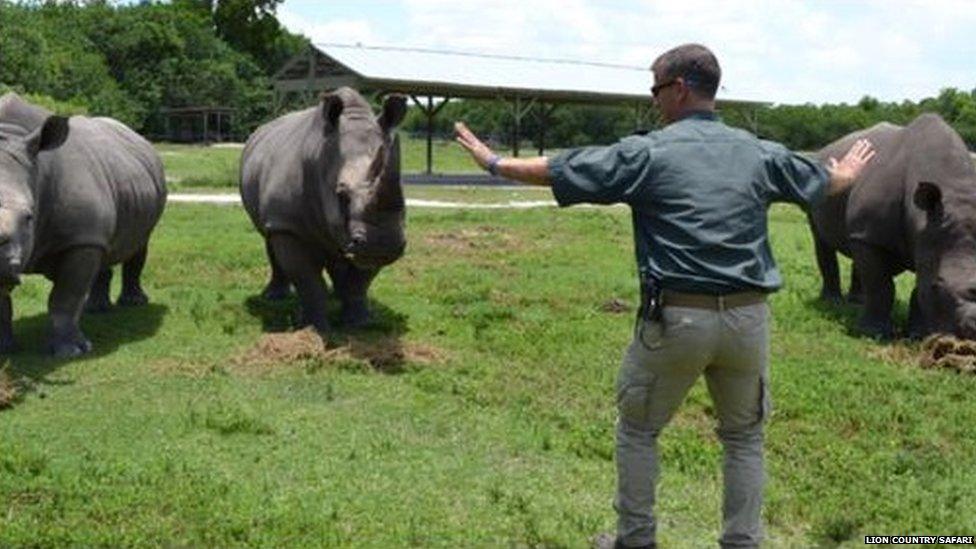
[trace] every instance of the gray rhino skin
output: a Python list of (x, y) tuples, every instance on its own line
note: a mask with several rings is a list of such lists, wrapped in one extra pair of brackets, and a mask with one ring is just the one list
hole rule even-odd
[(329, 328), (326, 316), (326, 289), (322, 274), (323, 267), (328, 272), (341, 305), (342, 323), (358, 327), (368, 322), (367, 289), (380, 268), (400, 258), (405, 248), (404, 223), (405, 206), (400, 180), (399, 144), (394, 131), (407, 110), (403, 96), (388, 96), (381, 114), (375, 117), (368, 102), (352, 89), (342, 88), (323, 95), (320, 103), (308, 109), (286, 114), (258, 128), (249, 138), (242, 155), (240, 188), (243, 204), (255, 227), (264, 236), (272, 276), (262, 295), (271, 300), (286, 297), (293, 283), (299, 295), (302, 310), (301, 325), (311, 325), (324, 334)]
[(119, 122), (109, 118), (59, 117), (10, 93), (0, 97), (0, 352), (16, 350), (12, 327), (11, 291), (23, 273), (42, 273), (53, 282), (49, 303), (49, 350), (58, 356), (71, 357), (90, 351), (92, 346), (79, 327), (79, 319), (86, 302), (90, 311), (108, 308), (112, 264), (123, 262), (123, 282), (119, 305), (136, 305), (148, 302), (139, 280), (145, 262), (148, 238), (164, 209), (166, 194), (162, 163), (150, 143)]
[(819, 270), (823, 278), (822, 297), (832, 301), (841, 299), (836, 251), (853, 258), (852, 294), (864, 290), (864, 308), (858, 328), (869, 335), (886, 339), (894, 336), (891, 314), (894, 297), (893, 277), (906, 270), (916, 272), (916, 286), (911, 296), (908, 326), (909, 337), (920, 337), (933, 333), (943, 333), (971, 339), (976, 337), (976, 168), (964, 143), (957, 133), (936, 114), (923, 114), (905, 127), (882, 123), (847, 136), (827, 146), (818, 153), (821, 162), (841, 157), (857, 138), (866, 137), (874, 144), (877, 154), (848, 193), (829, 198), (810, 213)]

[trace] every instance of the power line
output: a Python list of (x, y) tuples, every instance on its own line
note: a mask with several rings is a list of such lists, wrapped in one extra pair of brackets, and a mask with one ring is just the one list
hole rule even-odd
[(360, 43), (352, 44), (330, 43), (316, 43), (319, 45), (327, 47), (381, 51), (393, 51), (450, 55), (478, 58), (541, 62), (601, 67), (634, 70), (645, 72), (650, 72), (647, 68), (630, 65), (616, 64), (600, 62), (537, 57), (479, 53), (456, 50), (446, 50), (430, 48), (391, 46), (368, 46)]

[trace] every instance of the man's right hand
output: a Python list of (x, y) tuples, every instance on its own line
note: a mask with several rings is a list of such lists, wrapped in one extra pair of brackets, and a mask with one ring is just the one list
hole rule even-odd
[(467, 150), (478, 165), (483, 169), (487, 169), (489, 162), (496, 154), (483, 142), (462, 122), (459, 121), (455, 123), (456, 140), (463, 148)]

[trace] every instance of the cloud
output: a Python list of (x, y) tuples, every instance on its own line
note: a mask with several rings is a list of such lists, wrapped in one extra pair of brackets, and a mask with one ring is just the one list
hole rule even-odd
[(333, 19), (323, 22), (318, 22), (287, 9), (287, 4), (278, 9), (277, 18), (288, 29), (293, 32), (301, 33), (317, 43), (350, 43), (377, 44), (384, 43), (379, 39), (380, 35), (368, 19)]
[(885, 100), (917, 99), (937, 94), (941, 87), (951, 86), (967, 90), (976, 87), (976, 41), (970, 38), (976, 23), (972, 0), (888, 0), (842, 1), (758, 0), (748, 3), (708, 0), (662, 2), (655, 0), (497, 0), (476, 3), (447, 0), (403, 0), (396, 6), (397, 20), (389, 21), (389, 3), (381, 3), (385, 9), (371, 8), (373, 2), (360, 3), (357, 16), (320, 20), (281, 7), (282, 22), (318, 41), (395, 45), (538, 57), (585, 60), (646, 67), (664, 50), (685, 42), (703, 42), (715, 51), (722, 65), (725, 97), (794, 103), (811, 102), (855, 102), (865, 94)]

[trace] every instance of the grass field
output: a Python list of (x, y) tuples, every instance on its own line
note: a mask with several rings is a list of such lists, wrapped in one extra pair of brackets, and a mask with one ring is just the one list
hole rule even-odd
[[(408, 250), (405, 258), (380, 273), (371, 295), (376, 321), (364, 334), (333, 333), (334, 353), (283, 360), (272, 343), (294, 336), (270, 333), (288, 326), (290, 306), (272, 306), (256, 297), (267, 277), (262, 243), (239, 207), (170, 204), (152, 242), (144, 283), (153, 304), (82, 319), (96, 350), (89, 358), (63, 363), (41, 355), (47, 283), (34, 276), (15, 292), (15, 330), (25, 351), (11, 356), (7, 369), (22, 397), (0, 415), (0, 547), (98, 546), (307, 547), (585, 547), (591, 534), (613, 528), (613, 381), (622, 349), (631, 334), (633, 311), (613, 312), (610, 300), (636, 301), (629, 213), (623, 208), (538, 209), (522, 211), (410, 210), (408, 217)], [(800, 211), (776, 206), (769, 227), (787, 287), (773, 297), (773, 413), (767, 432), (766, 524), (770, 547), (860, 547), (866, 534), (973, 534), (976, 530), (976, 376), (919, 369), (912, 361), (913, 347), (880, 344), (850, 335), (855, 310), (823, 307), (814, 301), (819, 289), (809, 234)], [(714, 547), (720, 516), (720, 456), (707, 395), (700, 383), (661, 439), (664, 466), (659, 498), (661, 547)], [(898, 314), (903, 318), (911, 277), (901, 277)]]

